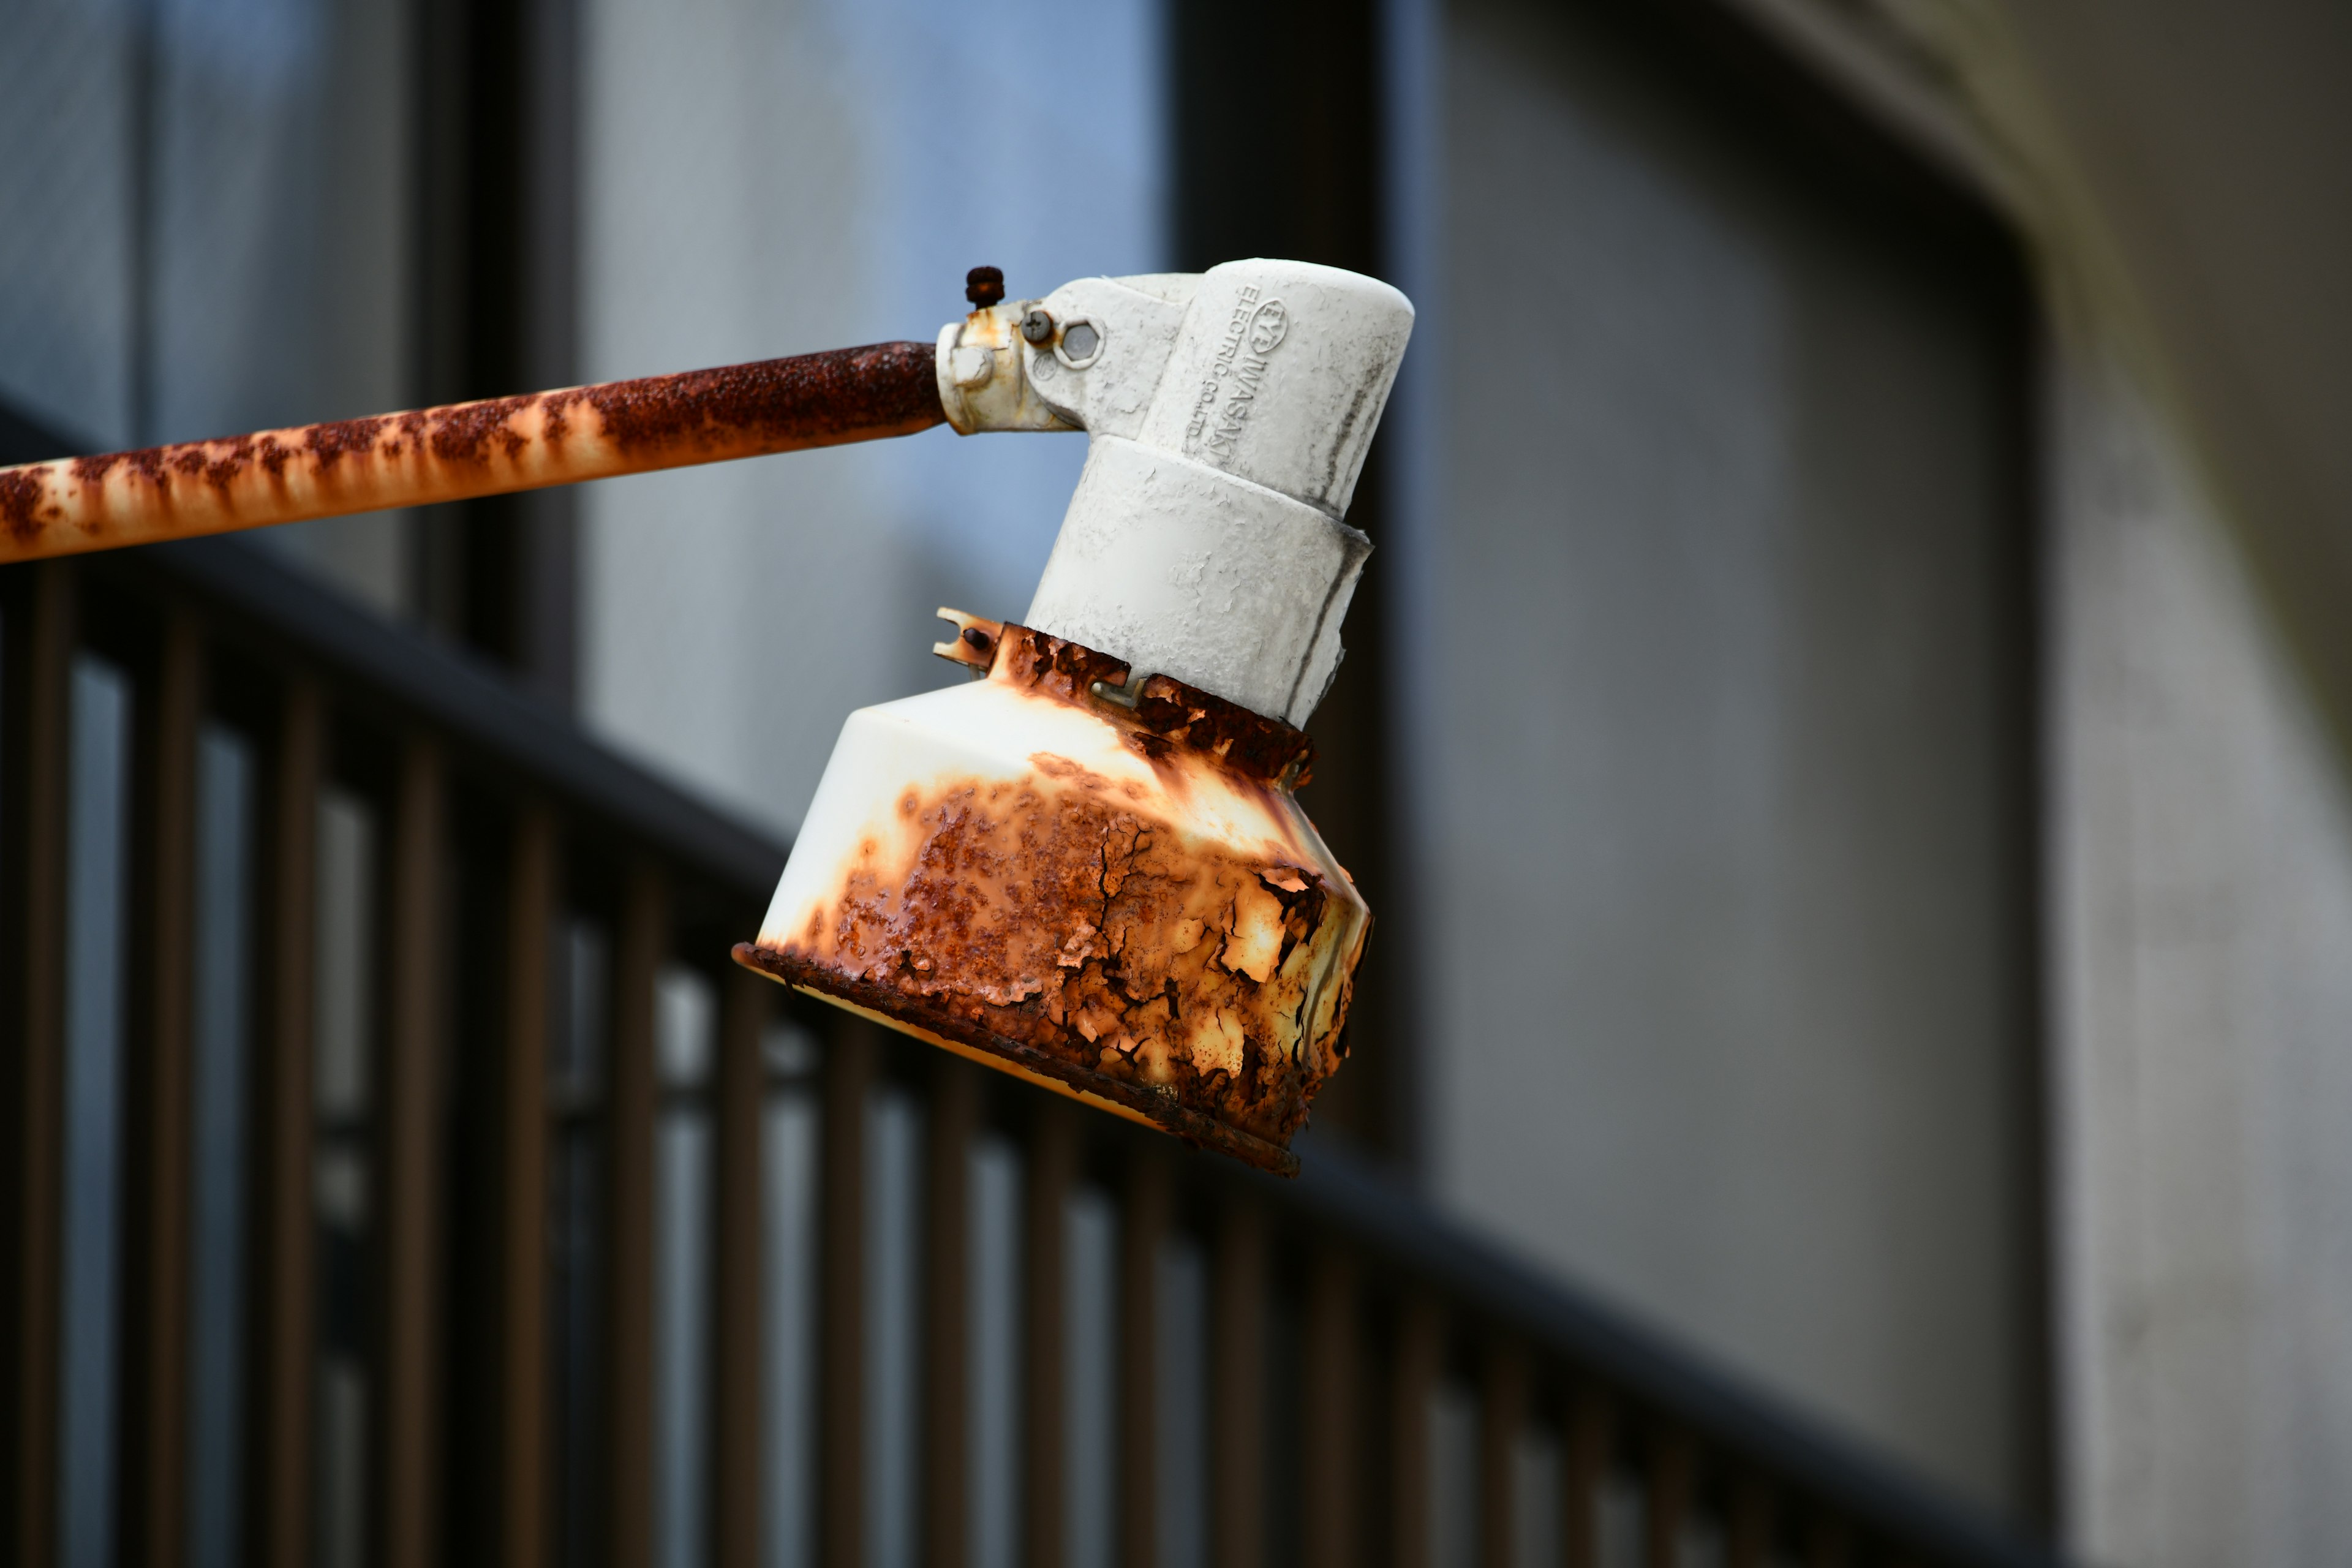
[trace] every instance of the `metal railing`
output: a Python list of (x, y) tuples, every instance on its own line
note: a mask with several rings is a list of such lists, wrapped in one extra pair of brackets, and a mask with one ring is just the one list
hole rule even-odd
[(0, 963), (5, 963), (3, 1553), (13, 1562), (670, 1563), (1036, 1563), (1394, 1565), (1717, 1562), (2044, 1563), (2044, 1552), (1482, 1245), (1337, 1151), (1311, 1150), (1299, 1183), (1275, 1183), (814, 1006), (725, 963), (730, 943), (755, 929), (784, 848), (686, 797), (464, 659), (352, 609), (255, 547), (218, 541), (0, 571)]

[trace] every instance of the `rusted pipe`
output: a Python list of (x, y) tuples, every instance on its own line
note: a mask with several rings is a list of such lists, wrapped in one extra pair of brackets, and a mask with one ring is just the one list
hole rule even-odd
[(932, 343), (900, 342), (719, 368), (0, 469), (0, 563), (384, 509), (412, 506), (918, 432), (943, 421)]

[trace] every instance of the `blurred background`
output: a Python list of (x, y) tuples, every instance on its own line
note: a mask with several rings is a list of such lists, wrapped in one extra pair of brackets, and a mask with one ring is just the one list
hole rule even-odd
[[(0, 0), (0, 461), (168, 441), (898, 338), (961, 314), (964, 270), (1003, 268), (1013, 298), (1077, 276), (1194, 268), (1265, 254), (1387, 279), (1420, 311), (1353, 521), (1375, 540), (1307, 807), (1374, 904), (1349, 1061), (1301, 1146), (1724, 1384), (1832, 1435), (1970, 1517), (2116, 1564), (2340, 1562), (2352, 1541), (2352, 21), (2337, 7), (2119, 0)], [(751, 837), (788, 844), (844, 713), (960, 677), (927, 657), (934, 605), (1018, 619), (1053, 541), (1083, 443), (1013, 437), (908, 438), (466, 505), (305, 524), (260, 537), (251, 570), (395, 630), (427, 687), (457, 668)], [(646, 1479), (651, 1561), (739, 1560), (705, 1478), (730, 1373), (708, 1342), (721, 1168), (759, 1177), (766, 1258), (756, 1558), (772, 1563), (1141, 1561), (1115, 1522), (1108, 1348), (1070, 1363), (1065, 1521), (1026, 1476), (1017, 1286), (1032, 1145), (980, 1138), (970, 1188), (969, 1528), (924, 1523), (926, 1290), (918, 1265), (935, 1101), (877, 1089), (860, 1114), (866, 1252), (819, 1252), (824, 1019), (766, 1024), (765, 1153), (718, 1166), (709, 952), (660, 972)], [(79, 1564), (262, 1560), (254, 1281), (261, 1180), (240, 959), (200, 957), (188, 1178), (185, 1528), (137, 1515), (136, 1155), (145, 1014), (103, 956), (124, 939), (149, 886), (129, 871), (145, 679), (101, 647), (76, 657), (68, 732), (54, 1430), (44, 1555)], [(271, 1561), (377, 1563), (411, 1494), (385, 1489), (382, 1066), (404, 974), (378, 973), (391, 810), (356, 784), (323, 795), (310, 1186), (324, 1258), (301, 1512)], [(593, 1162), (552, 1174), (545, 1539), (495, 1534), (517, 1475), (468, 1447), (460, 1305), (418, 1552), (445, 1558), (602, 1562), (563, 1247), (598, 1246)], [(1214, 1225), (1140, 1277), (1159, 1294), (1163, 1450), (1158, 1562), (1255, 1561), (1222, 1528), (1210, 1408), (1166, 1390), (1210, 1377)], [(1425, 1558), (1534, 1562), (1553, 1524), (1509, 1539), (1444, 1455), (1476, 1448), (1494, 1386), (1440, 1377)], [(239, 865), (279, 806), (257, 781), (275, 730), (206, 721), (195, 806), (209, 855)], [(466, 1290), (467, 1039), (432, 1023), (453, 1299)], [(558, 1080), (617, 959), (612, 925), (560, 916)], [(830, 1518), (821, 1386), (850, 1377), (864, 1416), (856, 1528)], [(1082, 1180), (1066, 1218), (1072, 1280), (1110, 1279), (1127, 1220)], [(862, 1268), (865, 1340), (828, 1338), (824, 1270)], [(224, 871), (199, 896), (197, 951), (260, 894)]]

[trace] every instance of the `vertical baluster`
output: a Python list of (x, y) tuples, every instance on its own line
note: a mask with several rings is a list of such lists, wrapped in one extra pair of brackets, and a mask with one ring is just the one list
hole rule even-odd
[(253, 1370), (257, 1389), (248, 1407), (258, 1462), (248, 1468), (250, 1537), (257, 1560), (271, 1568), (299, 1568), (310, 1559), (311, 1448), (314, 1355), (313, 1074), (315, 1018), (315, 948), (318, 816), (325, 740), (325, 702), (318, 679), (304, 672), (289, 681), (279, 722), (271, 799), (269, 933), (263, 994), (268, 1020), (257, 1080), (259, 1098), (256, 1198)]
[(1770, 1489), (1761, 1478), (1751, 1473), (1741, 1476), (1732, 1488), (1727, 1531), (1726, 1568), (1764, 1568), (1770, 1542), (1772, 1499)]
[(1516, 1465), (1517, 1441), (1526, 1415), (1528, 1374), (1525, 1354), (1517, 1340), (1507, 1335), (1497, 1335), (1486, 1344), (1482, 1380), (1479, 1440), (1479, 1537), (1482, 1560), (1486, 1568), (1512, 1568), (1517, 1561)]
[(1302, 1504), (1305, 1568), (1352, 1568), (1357, 1561), (1358, 1472), (1362, 1458), (1357, 1431), (1360, 1363), (1358, 1277), (1354, 1258), (1340, 1246), (1327, 1243), (1317, 1249), (1308, 1276), (1303, 1368)]
[(439, 1123), (446, 1021), (444, 1004), (446, 764), (438, 740), (420, 731), (406, 739), (399, 763), (390, 836), (387, 1030), (379, 1065), (383, 1196), (381, 1255), (383, 1259), (379, 1483), (384, 1568), (422, 1568), (441, 1556), (439, 1504), (441, 1355), (439, 1323), (442, 1198)]
[(1264, 1487), (1265, 1465), (1266, 1306), (1265, 1224), (1261, 1207), (1251, 1198), (1238, 1198), (1229, 1203), (1221, 1217), (1216, 1242), (1212, 1302), (1211, 1521), (1213, 1559), (1223, 1568), (1258, 1568), (1264, 1558), (1266, 1533)]
[(971, 1241), (969, 1170), (981, 1089), (974, 1069), (943, 1051), (933, 1063), (926, 1164), (922, 1465), (925, 1489), (923, 1562), (930, 1568), (961, 1568), (967, 1559), (971, 1521), (968, 1456), (969, 1266)]
[(1809, 1523), (1806, 1543), (1806, 1559), (1809, 1568), (1846, 1568), (1853, 1559), (1851, 1531), (1844, 1519), (1832, 1512), (1822, 1510), (1815, 1514)]
[(1024, 1251), (1024, 1562), (1034, 1568), (1061, 1568), (1066, 1559), (1067, 1513), (1066, 1495), (1066, 1220), (1068, 1196), (1076, 1174), (1077, 1128), (1073, 1107), (1059, 1099), (1037, 1102), (1028, 1153)]
[(126, 1055), (125, 1207), (123, 1228), (123, 1419), (121, 1431), (121, 1561), (169, 1568), (184, 1555), (188, 1237), (192, 1128), (191, 1079), (196, 747), (204, 692), (204, 648), (195, 618), (183, 607), (168, 614), (152, 679), (146, 683), (135, 749), (131, 1019)]
[(712, 1507), (714, 1558), (719, 1568), (754, 1568), (760, 1557), (761, 1395), (766, 1385), (761, 1351), (762, 1177), (761, 1154), (764, 1083), (761, 1043), (772, 987), (762, 976), (731, 966), (723, 984), (715, 1115), (716, 1168), (711, 1400), (713, 1425)]
[(1118, 1289), (1119, 1554), (1125, 1568), (1154, 1568), (1157, 1554), (1159, 1500), (1157, 1367), (1159, 1347), (1158, 1264), (1170, 1222), (1172, 1194), (1170, 1159), (1160, 1141), (1139, 1142), (1129, 1163), (1121, 1226)]
[(643, 861), (631, 872), (617, 925), (613, 957), (611, 1024), (604, 1088), (605, 1174), (604, 1331), (604, 1512), (611, 1568), (649, 1568), (652, 1559), (652, 1234), (656, 988), (659, 967), (667, 950), (670, 915), (667, 882), (658, 867)]
[(557, 886), (558, 832), (547, 806), (533, 801), (518, 811), (510, 849), (506, 959), (504, 1053), (500, 1110), (500, 1562), (511, 1568), (541, 1568), (546, 1559), (549, 1516), (547, 1447), (548, 1209), (550, 948)]
[(1599, 1525), (1599, 1492), (1609, 1465), (1610, 1410), (1603, 1394), (1589, 1385), (1579, 1384), (1570, 1394), (1564, 1415), (1559, 1483), (1560, 1533), (1563, 1568), (1597, 1568), (1600, 1561)]
[(864, 1325), (866, 1124), (868, 1091), (877, 1062), (871, 1024), (840, 1020), (825, 1060), (822, 1161), (820, 1418), (820, 1556), (824, 1568), (864, 1568), (864, 1406), (866, 1387)]
[(1393, 1568), (1428, 1568), (1433, 1523), (1431, 1485), (1431, 1406), (1442, 1368), (1444, 1324), (1440, 1307), (1426, 1291), (1413, 1288), (1400, 1304), (1392, 1363), (1390, 1529)]
[(69, 678), (75, 635), (75, 581), (71, 565), (56, 562), (5, 574), (5, 741), (0, 741), (0, 811), (5, 811), (5, 842), (0, 848), (0, 1111), (10, 1118), (0, 1132), (0, 1183), (5, 1183), (0, 1260), (7, 1283), (0, 1297), (7, 1340), (0, 1348), (0, 1427), (7, 1445), (0, 1500), (5, 1516), (0, 1554), (26, 1564), (47, 1564), (55, 1552), (62, 1131), (64, 953)]
[(1690, 1509), (1694, 1464), (1693, 1447), (1688, 1436), (1678, 1430), (1670, 1428), (1652, 1432), (1649, 1442), (1644, 1538), (1646, 1568), (1675, 1568), (1681, 1558), (1682, 1537)]

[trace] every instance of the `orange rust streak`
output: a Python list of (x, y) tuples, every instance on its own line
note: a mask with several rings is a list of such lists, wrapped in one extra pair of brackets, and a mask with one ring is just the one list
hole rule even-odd
[(937, 393), (932, 344), (895, 342), (727, 367), (0, 469), (0, 563), (352, 513), (448, 501), (628, 474), (915, 433), (944, 421)]
[[(909, 794), (898, 809), (915, 829), (912, 859), (902, 866), (864, 862), (850, 871), (833, 906), (779, 951), (1101, 1076), (1150, 1089), (1185, 1110), (1282, 1146), (1304, 1121), (1316, 1088), (1335, 1068), (1354, 961), (1354, 900), (1294, 867), (1274, 868), (1190, 838), (1181, 828), (1123, 800), (1084, 769), (1043, 788), (976, 780)], [(1329, 975), (1339, 989), (1328, 1018), (1301, 1017), (1319, 977)]]

